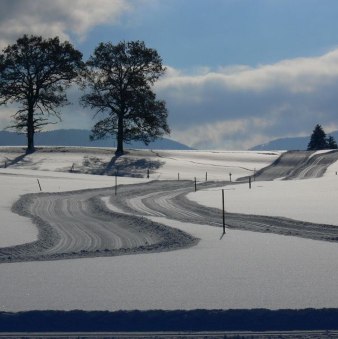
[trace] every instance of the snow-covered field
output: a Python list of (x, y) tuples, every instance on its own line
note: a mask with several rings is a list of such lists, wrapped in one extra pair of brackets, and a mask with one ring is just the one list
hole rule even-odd
[[(312, 178), (304, 180), (294, 180), (260, 181), (252, 182), (250, 190), (248, 183), (228, 186), (223, 187), (225, 198), (225, 209), (229, 212), (251, 214), (287, 217), (299, 220), (320, 223), (338, 225), (338, 211), (337, 207), (338, 197), (338, 175), (335, 174), (338, 170), (338, 163), (330, 166), (324, 176), (320, 178)], [(210, 207), (217, 207), (221, 208), (221, 192), (222, 186), (220, 188), (195, 192), (188, 195), (189, 199)]]
[[(338, 278), (338, 244), (279, 235), (235, 230), (229, 230), (220, 241), (220, 228), (168, 220), (160, 217), (150, 217), (155, 221), (180, 229), (200, 239), (197, 245), (190, 248), (167, 252), (119, 256), (36, 262), (0, 263), (0, 309), (8, 311), (15, 311), (35, 309), (85, 310), (158, 309), (272, 308), (338, 307), (336, 282)], [(70, 152), (38, 152), (29, 156), (21, 157), (22, 153), (14, 153), (7, 150), (0, 151), (0, 164), (7, 163), (8, 167), (0, 169), (1, 200), (0, 205), (0, 247), (9, 246), (35, 240), (37, 236), (37, 229), (30, 220), (12, 213), (11, 206), (22, 194), (39, 192), (38, 178), (44, 192), (58, 192), (89, 188), (114, 186), (115, 177), (74, 173), (70, 173), (70, 169), (87, 173), (109, 173), (119, 163), (124, 177), (118, 177), (118, 184), (146, 183), (150, 180), (159, 179), (176, 180), (180, 172), (180, 179), (194, 179), (204, 182), (207, 171), (209, 180), (227, 180), (230, 172), (233, 179), (250, 174), (274, 161), (280, 154), (255, 152), (147, 151), (133, 151), (123, 159), (113, 160), (108, 150), (100, 151), (94, 149), (84, 151), (77, 149)], [(338, 197), (338, 177), (335, 173), (338, 168), (338, 164), (332, 164), (323, 178), (291, 181), (254, 182), (250, 191), (247, 184), (226, 186), (226, 210), (244, 213), (282, 216), (337, 225), (335, 202)], [(190, 194), (189, 198), (213, 207), (221, 207), (220, 188), (209, 190), (199, 190)], [(145, 175), (150, 167), (150, 178), (131, 178), (126, 175)]]

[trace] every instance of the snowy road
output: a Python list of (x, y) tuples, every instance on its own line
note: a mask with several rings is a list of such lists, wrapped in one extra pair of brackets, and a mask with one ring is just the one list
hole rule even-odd
[[(192, 246), (199, 240), (179, 230), (153, 222), (146, 217), (164, 217), (172, 220), (219, 227), (221, 235), (222, 217), (220, 209), (203, 206), (190, 200), (185, 196), (194, 191), (194, 182), (173, 180), (169, 181), (154, 181), (141, 184), (119, 186), (117, 197), (112, 188), (77, 191), (62, 193), (45, 193), (24, 195), (13, 207), (13, 211), (23, 216), (31, 218), (39, 229), (38, 241), (0, 249), (0, 262), (7, 262), (64, 259), (84, 257), (107, 256), (171, 250)], [(236, 229), (280, 234), (327, 241), (338, 241), (338, 226), (299, 221), (280, 217), (226, 213), (225, 217), (226, 227)], [(323, 175), (328, 166), (338, 159), (338, 152), (314, 155), (310, 152), (288, 152), (272, 165), (256, 174), (258, 179), (270, 180), (281, 177), (291, 178), (304, 178)], [(197, 189), (212, 188), (220, 193), (218, 187), (231, 184), (229, 182), (200, 182)]]
[(315, 154), (314, 156), (310, 156), (307, 161), (299, 166), (295, 167), (291, 172), (286, 178), (288, 180), (296, 179), (300, 179), (317, 178), (323, 176), (328, 166), (329, 166), (338, 160), (338, 151), (332, 151), (327, 153), (321, 154)]
[(328, 166), (338, 161), (338, 152), (336, 151), (320, 154), (315, 154), (310, 151), (290, 151), (283, 154), (269, 166), (258, 171), (255, 176), (256, 180), (264, 181), (273, 180), (277, 178), (283, 178), (289, 180), (294, 179), (317, 178), (322, 176), (325, 172)]
[(13, 210), (22, 215), (32, 218), (39, 229), (39, 239), (34, 242), (0, 249), (0, 262), (7, 262), (60, 259), (100, 256), (107, 256), (177, 249), (194, 245), (197, 240), (183, 232), (157, 224), (144, 218), (116, 213), (107, 209), (101, 199), (102, 195), (112, 194), (113, 189), (99, 189), (55, 194), (37, 194), (25, 196), (14, 205)]
[[(193, 191), (193, 186), (192, 182), (181, 182), (179, 184), (168, 181), (158, 181), (153, 183), (134, 185), (123, 192), (117, 197), (111, 195), (111, 203), (124, 211), (128, 214), (136, 214), (144, 216), (165, 216), (166, 218), (180, 221), (213, 226), (222, 227), (222, 215), (220, 209), (203, 206), (196, 203), (186, 198), (187, 194)], [(233, 213), (225, 213), (225, 219), (226, 227), (236, 229), (273, 233), (296, 236), (319, 240), (334, 241), (338, 241), (338, 227), (333, 225), (325, 225), (294, 220), (286, 218), (239, 214)], [(224, 186), (225, 182), (207, 182), (199, 185), (199, 189), (204, 188), (216, 188), (220, 186)]]

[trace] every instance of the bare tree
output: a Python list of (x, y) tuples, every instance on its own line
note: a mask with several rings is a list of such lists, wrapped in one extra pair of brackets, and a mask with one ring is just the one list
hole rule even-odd
[(4, 49), (0, 56), (0, 98), (2, 103), (16, 104), (17, 110), (13, 117), (15, 122), (10, 127), (20, 132), (26, 133), (27, 137), (27, 153), (35, 151), (34, 142), (34, 134), (40, 131), (46, 125), (50, 123), (49, 118), (52, 115), (61, 121), (61, 116), (58, 108), (68, 103), (65, 91), (83, 68), (82, 56), (81, 52), (77, 51), (69, 42), (60, 42), (58, 37), (48, 39), (44, 39), (40, 36), (29, 36), (25, 35), (18, 39), (15, 44), (11, 45)]
[(140, 140), (146, 144), (165, 134), (170, 132), (167, 122), (168, 113), (164, 101), (156, 99), (156, 94), (152, 91), (152, 86), (158, 78), (164, 74), (165, 69), (162, 65), (162, 61), (156, 50), (147, 48), (143, 42), (137, 41), (121, 42), (116, 45), (109, 43), (100, 43), (87, 63), (86, 86), (89, 91), (81, 99), (83, 105), (91, 108), (96, 111), (95, 115), (103, 113), (104, 117), (92, 129), (92, 139), (99, 139), (111, 135), (116, 137), (117, 143), (116, 155), (124, 154), (123, 141)]

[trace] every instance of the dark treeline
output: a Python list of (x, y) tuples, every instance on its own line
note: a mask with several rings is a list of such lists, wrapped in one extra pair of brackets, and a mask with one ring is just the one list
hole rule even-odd
[(88, 312), (84, 311), (34, 311), (14, 313), (0, 312), (0, 332), (7, 332), (101, 332), (126, 331), (130, 332), (137, 331), (276, 331), (309, 330), (338, 330), (338, 309), (319, 309), (285, 310), (252, 309), (250, 310), (196, 310), (186, 311), (182, 310), (172, 311), (155, 310), (151, 311), (119, 311), (115, 312), (101, 311)]
[(321, 125), (317, 124), (314, 129), (311, 135), (310, 140), (308, 144), (307, 150), (318, 150), (333, 149), (337, 149), (338, 147), (336, 141), (333, 136), (327, 136), (324, 130)]

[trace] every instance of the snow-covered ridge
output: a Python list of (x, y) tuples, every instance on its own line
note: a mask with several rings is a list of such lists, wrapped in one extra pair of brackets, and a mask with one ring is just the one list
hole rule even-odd
[(114, 149), (108, 148), (68, 147), (40, 147), (36, 153), (25, 155), (23, 147), (0, 147), (0, 167), (14, 169), (36, 170), (72, 173), (107, 175), (115, 175), (116, 170), (119, 176), (136, 177), (146, 177), (148, 169), (153, 179), (178, 179), (193, 180), (195, 176), (198, 180), (204, 180), (206, 173), (208, 173), (209, 180), (223, 180), (228, 179), (231, 172), (233, 181), (239, 177), (253, 174), (255, 170), (265, 167), (279, 157), (280, 152), (261, 152), (245, 151), (241, 152), (221, 151), (197, 151), (193, 150), (183, 151), (155, 150), (143, 150), (129, 149), (124, 156), (116, 158), (114, 154)]

